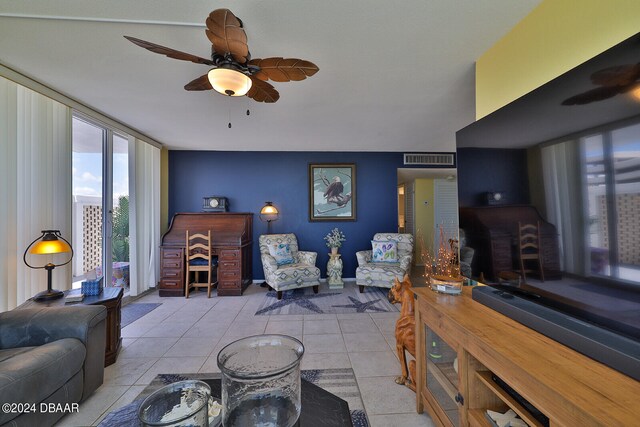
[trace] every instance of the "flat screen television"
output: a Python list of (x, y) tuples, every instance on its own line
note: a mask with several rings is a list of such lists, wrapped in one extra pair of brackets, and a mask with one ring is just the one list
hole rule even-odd
[[(640, 99), (633, 96), (634, 89), (640, 88), (640, 37), (639, 33), (496, 111), (457, 132), (457, 147), (498, 148), (527, 148), (542, 143), (574, 138), (605, 127), (640, 122)], [(640, 285), (630, 285), (623, 288), (591, 278), (590, 285), (595, 298), (609, 299), (610, 311), (591, 304), (584, 304), (570, 294), (547, 293), (542, 288), (523, 286), (519, 288), (499, 286), (479, 287), (472, 290), (474, 299), (532, 328), (640, 381)], [(620, 311), (615, 309), (636, 301), (636, 308)], [(626, 77), (615, 71), (627, 71)], [(607, 89), (606, 85), (613, 86), (614, 90)], [(579, 102), (589, 101), (575, 104), (576, 96)]]

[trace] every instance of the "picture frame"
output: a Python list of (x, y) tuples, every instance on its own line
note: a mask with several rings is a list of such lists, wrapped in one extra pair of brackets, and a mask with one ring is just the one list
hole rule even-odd
[(357, 196), (356, 189), (356, 163), (331, 163), (315, 164), (311, 163), (308, 171), (309, 189), (309, 221), (355, 221)]

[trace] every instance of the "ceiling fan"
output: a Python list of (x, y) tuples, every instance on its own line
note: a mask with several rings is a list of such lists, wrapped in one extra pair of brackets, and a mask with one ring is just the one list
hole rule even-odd
[(639, 87), (640, 77), (640, 63), (638, 64), (631, 64), (609, 67), (595, 72), (590, 76), (591, 82), (599, 87), (587, 91), (564, 100), (561, 105), (582, 105), (607, 99), (619, 94), (628, 92)]
[(227, 9), (216, 9), (210, 13), (206, 20), (206, 35), (212, 44), (211, 59), (204, 58), (129, 36), (123, 36), (133, 43), (152, 52), (165, 55), (171, 58), (212, 66), (210, 71), (183, 86), (188, 91), (214, 90), (227, 96), (247, 96), (258, 102), (273, 103), (279, 99), (279, 93), (268, 81), (283, 82), (303, 80), (315, 74), (319, 69), (316, 65), (308, 61), (294, 58), (273, 57), (261, 59), (252, 59), (247, 46), (247, 38), (242, 21)]

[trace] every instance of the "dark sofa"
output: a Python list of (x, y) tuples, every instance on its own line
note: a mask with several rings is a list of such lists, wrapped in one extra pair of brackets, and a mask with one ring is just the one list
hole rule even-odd
[(83, 401), (103, 383), (106, 334), (106, 308), (102, 306), (65, 306), (18, 309), (0, 314), (0, 403), (35, 404), (35, 412), (21, 413), (1, 411), (0, 416), (0, 426), (45, 426), (52, 425), (67, 413), (41, 411), (41, 403), (77, 403)]

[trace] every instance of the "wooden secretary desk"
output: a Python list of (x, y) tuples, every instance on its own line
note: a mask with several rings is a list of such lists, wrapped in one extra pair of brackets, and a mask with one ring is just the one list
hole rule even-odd
[(252, 235), (253, 213), (178, 213), (173, 216), (168, 231), (162, 236), (161, 253), (161, 275), (159, 285), (159, 296), (184, 296), (185, 288), (185, 238), (186, 230), (204, 232), (211, 229), (213, 254), (218, 256), (218, 296), (239, 296), (252, 281)]

